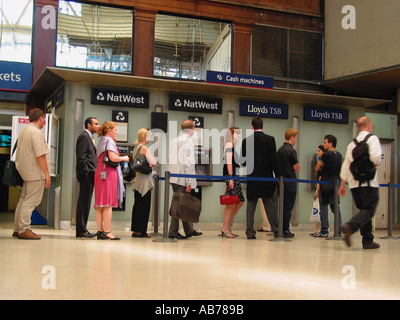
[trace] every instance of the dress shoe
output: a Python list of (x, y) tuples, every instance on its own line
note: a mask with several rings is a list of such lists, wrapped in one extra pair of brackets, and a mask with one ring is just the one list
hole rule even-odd
[(96, 234), (88, 232), (89, 231), (85, 231), (87, 232), (81, 233), (76, 234), (76, 237), (79, 238), (92, 238), (96, 236)]
[(295, 235), (294, 234), (289, 231), (291, 230), (283, 230), (283, 238), (294, 238)]
[(22, 233), (18, 235), (18, 239), (31, 240), (40, 240), (41, 238), (41, 237), (33, 232), (29, 229), (27, 229)]
[(187, 239), (187, 237), (182, 235), (179, 233), (173, 235), (169, 235), (169, 238), (174, 239), (174, 238), (179, 239)]
[(187, 238), (194, 236), (200, 236), (204, 233), (200, 232), (198, 232), (194, 230), (194, 231), (186, 235)]
[(12, 237), (14, 237), (18, 238), (19, 233), (14, 231), (12, 235)]
[(374, 242), (372, 242), (372, 243), (364, 245), (363, 244), (363, 249), (376, 249), (380, 248), (380, 245), (378, 243)]

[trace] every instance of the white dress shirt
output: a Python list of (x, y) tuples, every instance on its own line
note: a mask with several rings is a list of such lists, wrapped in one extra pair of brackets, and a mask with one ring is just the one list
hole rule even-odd
[[(195, 175), (195, 162), (194, 145), (193, 141), (190, 136), (185, 133), (181, 133), (180, 135), (172, 140), (169, 147), (169, 158), (168, 169), (171, 174), (182, 174)], [(192, 189), (197, 187), (197, 182), (195, 178), (171, 177), (170, 182), (173, 183), (184, 186), (190, 185)]]
[[(352, 152), (356, 145), (353, 139), (348, 146), (343, 164), (342, 163), (341, 171), (340, 175), (341, 179), (347, 181), (350, 189), (359, 187), (359, 181), (355, 180), (350, 170), (350, 165), (353, 161)], [(376, 165), (380, 163), (382, 155), (382, 151), (380, 141), (376, 135), (372, 135), (368, 140), (367, 143), (369, 147), (370, 161)], [(362, 141), (370, 133), (367, 131), (361, 131), (356, 138), (358, 142)], [(378, 188), (379, 187), (378, 176), (377, 171), (374, 178), (374, 179), (370, 181), (370, 186)], [(361, 186), (362, 187), (368, 186), (368, 182), (364, 182)]]

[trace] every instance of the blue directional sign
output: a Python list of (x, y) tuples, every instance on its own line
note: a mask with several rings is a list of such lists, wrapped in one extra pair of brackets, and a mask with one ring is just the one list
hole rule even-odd
[(208, 83), (212, 83), (229, 85), (251, 87), (273, 89), (273, 78), (269, 77), (249, 75), (245, 74), (231, 73), (212, 71), (207, 71), (206, 82)]

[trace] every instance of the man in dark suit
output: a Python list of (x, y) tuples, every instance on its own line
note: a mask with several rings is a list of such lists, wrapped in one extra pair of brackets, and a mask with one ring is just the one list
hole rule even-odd
[[(276, 145), (274, 137), (267, 135), (262, 132), (263, 126), (263, 122), (262, 118), (257, 116), (252, 121), (252, 127), (255, 133), (242, 141), (242, 156), (245, 162), (243, 163), (246, 167), (248, 177), (259, 177), (274, 178), (277, 166), (276, 159)], [(276, 189), (276, 181), (247, 181), (247, 190), (246, 229), (246, 234), (248, 239), (255, 239), (254, 220), (254, 214), (257, 204), (258, 198), (262, 199), (272, 231), (278, 237), (278, 221), (277, 212)]]
[(90, 117), (85, 120), (85, 129), (78, 137), (76, 145), (76, 176), (80, 185), (76, 213), (76, 237), (81, 237), (90, 238), (95, 236), (95, 234), (88, 231), (86, 227), (89, 215), (94, 186), (94, 175), (96, 170), (97, 164), (96, 148), (95, 146), (93, 134), (96, 133), (99, 127), (99, 123), (97, 119), (93, 117)]

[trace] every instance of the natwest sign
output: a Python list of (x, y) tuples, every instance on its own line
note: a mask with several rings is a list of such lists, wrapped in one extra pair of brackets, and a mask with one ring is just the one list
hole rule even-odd
[(149, 106), (149, 92), (138, 92), (127, 89), (100, 88), (91, 87), (91, 103), (101, 105), (108, 105), (125, 107), (148, 108)]
[(220, 98), (209, 97), (197, 96), (184, 95), (178, 94), (170, 94), (169, 99), (169, 110), (185, 111), (194, 112), (210, 113), (221, 114), (222, 112), (222, 99)]

